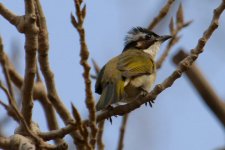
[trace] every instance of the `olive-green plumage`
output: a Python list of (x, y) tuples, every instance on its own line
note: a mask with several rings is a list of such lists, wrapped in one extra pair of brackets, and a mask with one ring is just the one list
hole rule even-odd
[[(138, 83), (143, 81), (135, 81), (135, 80), (142, 76), (147, 75), (147, 76), (150, 80), (151, 78), (150, 75), (154, 76), (152, 79), (154, 80), (155, 79), (155, 64), (151, 56), (142, 51), (135, 49), (131, 49), (129, 50), (124, 52), (120, 55), (111, 59), (101, 70), (97, 79), (95, 87), (97, 93), (101, 94), (101, 96), (96, 106), (96, 110), (101, 110), (106, 108), (110, 105), (119, 102), (127, 101), (131, 98), (138, 95), (141, 92), (142, 88), (145, 90), (145, 87), (141, 87), (146, 85), (144, 83), (140, 83), (141, 85), (140, 87), (136, 87), (135, 85), (136, 83), (133, 84), (132, 81), (134, 81)], [(149, 85), (147, 85), (149, 89)], [(148, 84), (150, 83), (145, 83)]]
[(140, 27), (136, 27), (129, 31), (125, 39), (125, 46), (121, 54), (111, 59), (101, 70), (99, 74), (96, 82), (95, 89), (96, 93), (101, 94), (101, 96), (96, 106), (97, 111), (106, 109), (110, 106), (114, 104), (120, 104), (117, 102), (128, 102), (136, 99), (140, 95), (145, 95), (150, 89), (155, 80), (156, 76), (156, 69), (154, 60), (159, 49), (161, 44), (172, 37), (168, 35), (160, 36), (146, 29)]

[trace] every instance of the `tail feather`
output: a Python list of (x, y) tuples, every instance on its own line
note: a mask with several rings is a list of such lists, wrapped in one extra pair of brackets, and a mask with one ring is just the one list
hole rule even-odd
[(112, 84), (114, 83), (111, 83), (107, 84), (103, 90), (100, 98), (96, 106), (96, 110), (98, 111), (106, 108), (110, 105), (117, 102), (121, 100), (124, 90), (124, 83), (123, 81), (119, 81), (119, 82)]

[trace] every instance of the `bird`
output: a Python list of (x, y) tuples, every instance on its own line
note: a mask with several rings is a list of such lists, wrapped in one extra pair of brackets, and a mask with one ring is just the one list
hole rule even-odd
[(101, 95), (96, 105), (96, 111), (106, 110), (115, 106), (125, 104), (134, 100), (140, 95), (144, 96), (150, 91), (151, 87), (155, 81), (156, 77), (156, 65), (155, 60), (161, 44), (168, 39), (172, 38), (172, 36), (168, 35), (161, 36), (145, 28), (139, 27), (135, 27), (128, 31), (125, 37), (124, 48), (122, 53), (108, 61), (102, 68), (99, 73), (96, 80), (95, 87), (95, 92)]

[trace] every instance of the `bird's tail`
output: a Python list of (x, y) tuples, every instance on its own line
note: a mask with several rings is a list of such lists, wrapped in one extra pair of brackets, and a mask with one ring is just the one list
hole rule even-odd
[(124, 93), (124, 81), (120, 80), (120, 81), (115, 82), (117, 83), (111, 83), (113, 82), (108, 83), (103, 90), (100, 98), (96, 106), (96, 110), (98, 111), (106, 108), (110, 105), (115, 103), (121, 100)]

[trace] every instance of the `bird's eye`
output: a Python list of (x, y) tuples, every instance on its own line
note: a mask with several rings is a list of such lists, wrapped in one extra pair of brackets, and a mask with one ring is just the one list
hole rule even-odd
[(145, 36), (146, 41), (147, 40), (148, 40), (152, 38), (152, 36), (148, 34)]

